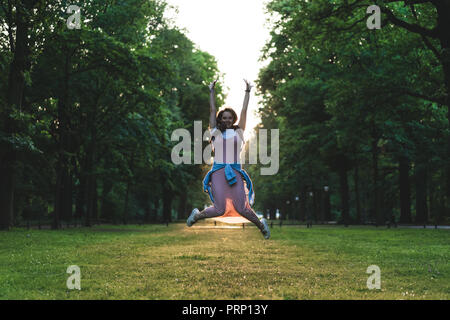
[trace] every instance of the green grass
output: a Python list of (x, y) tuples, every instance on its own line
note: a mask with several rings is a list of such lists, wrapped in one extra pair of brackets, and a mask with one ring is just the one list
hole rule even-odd
[[(98, 226), (91, 229), (72, 229), (57, 231), (19, 229), (0, 233), (0, 299), (450, 299), (450, 230), (437, 229), (391, 229), (370, 227), (314, 226), (311, 230), (303, 227), (273, 227), (271, 240), (265, 241), (256, 228), (234, 229), (202, 229), (188, 228), (182, 224), (173, 224), (168, 227), (162, 225), (154, 226)], [(68, 290), (65, 284), (69, 275), (65, 272), (69, 265), (78, 265), (81, 270), (81, 290)], [(368, 265), (378, 265), (381, 270), (381, 290), (369, 290), (365, 284), (369, 276), (366, 272)]]

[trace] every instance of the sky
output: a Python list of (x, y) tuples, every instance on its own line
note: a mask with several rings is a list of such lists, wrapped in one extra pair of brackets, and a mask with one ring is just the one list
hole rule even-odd
[[(269, 33), (269, 27), (266, 22), (265, 5), (266, 1), (260, 0), (165, 0), (168, 4), (178, 7), (178, 14), (173, 10), (168, 10), (165, 17), (172, 18), (177, 26), (186, 29), (186, 35), (200, 50), (208, 52), (216, 58), (220, 72), (225, 73), (224, 86), (226, 95), (225, 106), (230, 106), (240, 115), (245, 94), (245, 85), (244, 78), (254, 84), (258, 76), (259, 69), (269, 62), (258, 62), (261, 55), (261, 49), (270, 38)], [(258, 101), (253, 87), (247, 114), (247, 121), (245, 133), (246, 137), (250, 137), (251, 130), (259, 121), (258, 117), (254, 114), (257, 109)]]

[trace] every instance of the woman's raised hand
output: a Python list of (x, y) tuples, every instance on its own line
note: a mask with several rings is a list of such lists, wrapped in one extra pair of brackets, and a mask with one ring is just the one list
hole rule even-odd
[(214, 90), (216, 84), (218, 80), (216, 80), (212, 82), (209, 84), (209, 87), (210, 91)]
[(244, 79), (244, 80), (246, 84), (246, 90), (249, 91), (250, 91), (253, 86), (247, 79)]

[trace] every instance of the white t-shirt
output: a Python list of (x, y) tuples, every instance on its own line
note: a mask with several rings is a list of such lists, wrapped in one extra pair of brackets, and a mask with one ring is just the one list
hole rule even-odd
[(227, 129), (222, 133), (218, 128), (214, 128), (210, 130), (214, 153), (214, 161), (217, 163), (240, 163), (240, 157), (242, 149), (244, 142), (242, 129)]

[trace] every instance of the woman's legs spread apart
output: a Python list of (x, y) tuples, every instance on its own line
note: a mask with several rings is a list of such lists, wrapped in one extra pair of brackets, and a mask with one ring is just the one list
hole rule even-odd
[(232, 199), (234, 207), (237, 212), (256, 225), (261, 231), (264, 229), (264, 226), (248, 203), (247, 196), (245, 192), (243, 176), (239, 172), (235, 170), (235, 175), (236, 173), (237, 180), (236, 184), (232, 186), (231, 191), (232, 189)]
[(209, 207), (200, 212), (197, 216), (196, 221), (202, 219), (215, 217), (224, 215), (226, 208), (226, 199), (227, 191), (226, 193), (227, 184), (226, 177), (225, 179), (224, 169), (220, 169), (213, 173), (211, 179), (211, 189), (214, 201), (214, 206)]

